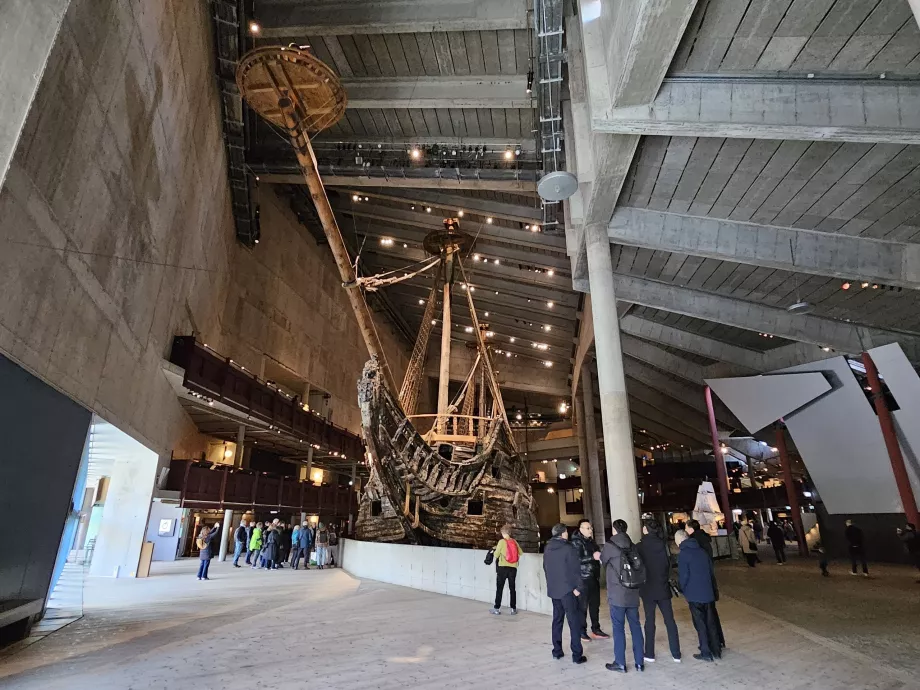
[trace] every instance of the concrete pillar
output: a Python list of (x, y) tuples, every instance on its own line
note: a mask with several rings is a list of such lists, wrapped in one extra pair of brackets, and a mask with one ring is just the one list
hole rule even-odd
[(609, 239), (603, 224), (590, 224), (585, 229), (590, 291), (592, 296), (592, 307), (599, 386), (611, 520), (624, 519), (634, 540), (641, 537), (640, 513), (630, 415), (627, 395)]
[(583, 510), (586, 518), (593, 521), (593, 516), (595, 512), (593, 508), (595, 498), (591, 485), (592, 472), (588, 461), (587, 442), (585, 431), (585, 410), (582, 398), (575, 394), (575, 408), (573, 418), (574, 430), (577, 438), (582, 489)]
[(577, 399), (580, 404), (578, 409), (580, 426), (583, 419), (586, 450), (586, 465), (588, 469), (588, 476), (591, 483), (592, 508), (593, 512), (587, 514), (593, 525), (598, 539), (602, 542), (605, 538), (605, 515), (601, 477), (598, 454), (597, 433), (594, 412), (594, 392), (593, 373), (586, 362), (583, 364), (580, 378), (581, 382), (582, 396)]
[(224, 510), (224, 517), (221, 529), (219, 553), (219, 561), (223, 562), (226, 558), (228, 549), (229, 538), (232, 527), (233, 511), (229, 509)]
[(306, 405), (308, 409), (312, 409), (310, 406), (309, 401), (311, 390), (311, 384), (306, 382), (302, 395), (302, 405)]
[(241, 468), (243, 464), (245, 433), (245, 425), (240, 424), (238, 428), (236, 447), (236, 451), (234, 459), (234, 466), (237, 468)]
[(313, 461), (314, 447), (311, 445), (308, 450), (306, 469), (307, 480), (312, 483), (312, 469)]

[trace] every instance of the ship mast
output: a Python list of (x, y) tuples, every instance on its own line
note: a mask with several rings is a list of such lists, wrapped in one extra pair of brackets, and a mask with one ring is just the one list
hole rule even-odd
[(443, 433), (448, 420), (449, 394), (449, 385), (452, 321), (451, 316), (451, 294), (453, 282), (453, 274), (454, 256), (458, 247), (452, 243), (444, 244), (442, 255), (445, 269), (444, 274), (443, 295), (442, 304), (443, 308), (439, 376), (438, 400), (437, 413), (437, 433)]
[(395, 394), (400, 390), (388, 364), (367, 304), (356, 280), (356, 274), (318, 172), (309, 134), (329, 127), (342, 117), (347, 100), (339, 81), (331, 69), (308, 52), (295, 47), (268, 46), (251, 51), (242, 59), (237, 71), (237, 84), (250, 107), (268, 121), (286, 130), (319, 217), (360, 330), (370, 356), (377, 358), (385, 386)]

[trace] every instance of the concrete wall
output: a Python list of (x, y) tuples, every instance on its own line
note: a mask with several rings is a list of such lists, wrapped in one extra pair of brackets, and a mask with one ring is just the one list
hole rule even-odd
[[(147, 525), (145, 541), (154, 542), (153, 561), (175, 561), (181, 530), (181, 522), (183, 510), (176, 505), (153, 502), (151, 505)], [(158, 533), (160, 521), (166, 519), (174, 520), (172, 536), (160, 536)]]
[[(487, 551), (479, 550), (418, 546), (342, 540), (342, 567), (354, 576), (448, 595), (477, 600), (491, 605), (494, 601), (496, 578), (495, 566), (486, 566), (483, 562)], [(516, 582), (518, 609), (551, 615), (553, 605), (547, 596), (542, 564), (542, 554), (525, 554), (521, 558)], [(508, 591), (506, 586), (502, 606), (508, 605)]]
[(0, 601), (14, 599), (46, 599), (65, 524), (70, 511), (76, 476), (83, 454), (91, 418), (91, 413), (62, 395), (4, 357), (0, 356), (0, 520), (14, 532), (0, 550)]
[[(230, 285), (222, 320), (225, 346), (221, 352), (257, 372), (264, 353), (293, 374), (330, 393), (333, 422), (357, 432), (360, 427), (360, 413), (357, 406), (356, 384), (368, 355), (328, 246), (318, 246), (290, 209), (287, 201), (277, 196), (273, 185), (262, 185), (258, 193), (261, 215), (261, 241), (253, 251), (237, 250), (232, 255), (231, 272), (234, 279)], [(410, 345), (400, 340), (382, 318), (377, 318), (377, 329), (398, 382), (402, 380)]]

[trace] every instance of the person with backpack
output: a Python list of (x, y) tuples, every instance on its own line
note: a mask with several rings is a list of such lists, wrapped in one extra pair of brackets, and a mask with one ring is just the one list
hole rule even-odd
[(543, 554), (543, 566), (547, 589), (547, 596), (552, 599), (553, 608), (552, 627), (552, 657), (558, 660), (564, 657), (562, 646), (562, 633), (564, 621), (568, 622), (573, 663), (582, 664), (586, 662), (580, 636), (581, 628), (578, 599), (580, 595), (580, 565), (577, 551), (568, 542), (568, 533), (565, 524), (559, 523), (552, 527), (552, 537), (545, 546)]
[(324, 523), (319, 523), (315, 538), (316, 552), (316, 562), (318, 569), (323, 570), (328, 557), (329, 533)]
[(338, 547), (339, 543), (338, 536), (334, 527), (335, 526), (330, 526), (329, 533), (329, 559), (331, 568), (339, 565), (338, 552)]
[(671, 556), (659, 522), (652, 517), (643, 520), (642, 535), (637, 547), (647, 571), (646, 581), (639, 589), (645, 616), (644, 632), (645, 646), (645, 662), (655, 662), (656, 609), (660, 610), (666, 628), (671, 655), (675, 662), (681, 662), (681, 654), (678, 629), (674, 616), (672, 604), (671, 575)]
[(715, 595), (713, 587), (713, 565), (711, 560), (696, 540), (692, 539), (685, 531), (679, 530), (674, 537), (679, 549), (679, 557), (678, 564), (680, 589), (688, 603), (693, 623), (699, 638), (699, 653), (692, 655), (694, 659), (711, 662), (716, 658), (721, 658), (721, 646), (713, 610)]
[(260, 555), (263, 544), (262, 522), (257, 522), (252, 529), (249, 542), (249, 547), (251, 558), (251, 569), (255, 569), (259, 567), (259, 563)]
[(501, 615), (501, 604), (505, 582), (508, 582), (510, 597), (510, 615), (517, 615), (516, 598), (516, 578), (520, 554), (520, 548), (516, 541), (510, 536), (512, 529), (511, 525), (506, 524), (501, 527), (501, 538), (493, 549), (493, 555), (496, 565), (496, 592), (494, 605), (490, 612), (495, 615)]
[(208, 530), (207, 526), (203, 526), (196, 540), (196, 545), (199, 550), (199, 555), (200, 565), (198, 571), (198, 580), (209, 580), (208, 573), (211, 557), (212, 559), (211, 546), (211, 542), (217, 535), (220, 529), (220, 523), (215, 523), (212, 529)]
[(644, 640), (639, 618), (640, 587), (646, 583), (646, 569), (638, 550), (627, 533), (628, 525), (623, 519), (616, 519), (612, 525), (612, 534), (600, 553), (600, 562), (606, 566), (607, 595), (613, 629), (614, 647), (614, 662), (606, 664), (607, 670), (623, 673), (627, 671), (625, 659), (626, 648), (625, 623), (629, 623), (634, 658), (637, 671), (644, 671)]
[(587, 629), (587, 623), (589, 612), (592, 623), (592, 633), (595, 638), (606, 639), (610, 638), (600, 627), (599, 613), (600, 595), (600, 564), (596, 557), (600, 549), (593, 537), (593, 528), (589, 520), (581, 519), (578, 524), (576, 532), (572, 535), (570, 542), (579, 553), (581, 580), (581, 585), (579, 589), (582, 593), (579, 599), (582, 623), (581, 640), (590, 641)]
[(247, 521), (243, 518), (235, 533), (235, 543), (234, 550), (233, 567), (240, 568), (239, 560), (243, 552), (246, 548), (248, 544), (247, 531)]

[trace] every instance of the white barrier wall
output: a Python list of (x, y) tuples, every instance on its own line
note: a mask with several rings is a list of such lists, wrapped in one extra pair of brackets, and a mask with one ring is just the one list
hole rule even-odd
[[(487, 566), (483, 563), (487, 551), (479, 550), (342, 540), (342, 567), (356, 577), (409, 587), (416, 589), (481, 601), (490, 605), (494, 602), (496, 575), (495, 565)], [(552, 612), (551, 600), (546, 596), (546, 587), (542, 564), (542, 554), (525, 554), (521, 555), (516, 581), (517, 609), (547, 614)], [(509, 594), (506, 585), (502, 603), (503, 607), (508, 606)]]

